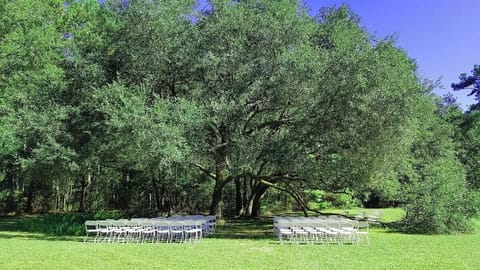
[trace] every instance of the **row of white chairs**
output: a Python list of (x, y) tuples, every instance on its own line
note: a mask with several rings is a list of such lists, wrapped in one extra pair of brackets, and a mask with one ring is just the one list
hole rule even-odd
[(368, 222), (362, 222), (338, 216), (331, 216), (329, 217), (274, 217), (273, 222), (273, 228), (274, 234), (282, 244), (285, 242), (298, 244), (301, 243), (337, 244), (341, 245), (346, 243), (355, 245), (363, 243), (370, 244), (370, 240), (368, 234), (369, 227)]
[(216, 221), (215, 216), (176, 216), (168, 218), (154, 218), (150, 219), (142, 218), (138, 218), (113, 220), (109, 219), (103, 220), (85, 220), (86, 234), (84, 241), (86, 243), (91, 235), (94, 243), (106, 242), (110, 243), (115, 242), (129, 243), (127, 242), (164, 242), (168, 243), (177, 242), (181, 243), (190, 242), (196, 243), (209, 234), (215, 231), (216, 225)]

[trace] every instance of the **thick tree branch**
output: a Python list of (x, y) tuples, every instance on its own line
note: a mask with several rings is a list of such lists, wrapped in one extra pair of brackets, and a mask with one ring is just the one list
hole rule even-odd
[(199, 169), (208, 176), (212, 178), (212, 179), (216, 179), (216, 175), (209, 170), (207, 169), (203, 166), (201, 164), (190, 162), (190, 164), (198, 168)]
[(308, 216), (308, 214), (306, 210), (307, 209), (307, 205), (303, 200), (293, 189), (289, 189), (281, 187), (272, 183), (270, 183), (264, 180), (260, 180), (265, 184), (268, 185), (273, 188), (283, 191), (289, 194), (299, 203), (303, 210), (305, 216)]

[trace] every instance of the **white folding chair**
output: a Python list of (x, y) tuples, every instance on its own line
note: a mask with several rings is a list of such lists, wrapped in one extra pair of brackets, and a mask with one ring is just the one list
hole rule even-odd
[(183, 222), (181, 221), (171, 221), (170, 224), (170, 242), (184, 242), (185, 238), (185, 234)]
[(207, 227), (209, 227), (208, 232), (209, 233), (215, 232), (216, 228), (216, 216), (214, 215), (207, 215), (209, 216), (205, 216), (205, 217), (207, 221), (209, 226)]
[(325, 237), (327, 243), (335, 243), (340, 244), (341, 239), (340, 235), (340, 231), (339, 231), (337, 222), (333, 220), (327, 219), (323, 224), (324, 227), (320, 230), (324, 233)]
[(155, 235), (156, 235), (155, 239), (157, 242), (160, 241), (165, 241), (167, 244), (170, 240), (170, 226), (169, 221), (168, 221), (165, 219), (159, 220), (157, 219), (153, 221), (154, 223), (155, 228), (156, 232)]
[(109, 241), (111, 234), (109, 223), (107, 220), (101, 220), (97, 222), (97, 223), (99, 231), (97, 241), (97, 243), (101, 241)]
[(293, 243), (294, 237), (294, 232), (289, 228), (289, 224), (282, 220), (283, 221), (279, 221), (275, 224), (274, 225), (274, 232), (275, 236), (279, 239), (280, 244), (283, 244), (286, 239), (289, 243)]
[(141, 235), (141, 239), (142, 243), (146, 241), (144, 240), (150, 239), (152, 243), (155, 241), (155, 235), (157, 230), (156, 229), (153, 222), (148, 220), (146, 221), (141, 221), (140, 223), (142, 232)]
[(360, 244), (363, 240), (362, 239), (363, 237), (367, 245), (370, 245), (369, 234), (369, 223), (367, 222), (358, 222), (356, 225), (356, 229), (357, 229), (355, 233), (356, 237), (356, 244)]
[(111, 221), (107, 221), (108, 223), (110, 234), (109, 242), (125, 242), (127, 233), (125, 225), (125, 221), (118, 220), (115, 220)]
[(340, 244), (349, 243), (354, 244), (356, 235), (355, 234), (355, 230), (352, 221), (348, 220), (349, 221), (345, 220), (344, 221), (340, 221), (338, 224), (339, 234), (340, 240)]
[(323, 233), (321, 231), (317, 230), (315, 225), (314, 225), (313, 221), (308, 221), (310, 222), (301, 223), (300, 226), (301, 226), (303, 230), (305, 230), (308, 234), (307, 240), (311, 243), (316, 243), (320, 242)]
[(202, 235), (202, 229), (201, 222), (194, 220), (187, 220), (183, 221), (184, 224), (185, 242), (189, 241), (192, 242), (196, 243), (201, 239)]
[(95, 236), (93, 242), (96, 242), (99, 236), (100, 232), (99, 226), (98, 225), (98, 221), (90, 220), (86, 220), (85, 223), (86, 235), (84, 241), (85, 242), (87, 241), (89, 234), (95, 234)]
[(299, 221), (292, 221), (294, 222), (290, 222), (289, 227), (292, 230), (293, 234), (294, 241), (296, 244), (303, 243), (307, 243), (308, 241), (308, 232), (304, 230), (298, 222)]

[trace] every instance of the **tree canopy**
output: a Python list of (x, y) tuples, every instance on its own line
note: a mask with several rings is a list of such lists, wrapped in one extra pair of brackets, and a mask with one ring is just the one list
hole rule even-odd
[[(345, 6), (322, 9), (315, 18), (308, 15), (302, 1), (209, 1), (209, 10), (199, 10), (194, 0), (130, 1), (58, 1), (0, 1), (0, 135), (1, 151), (0, 210), (5, 212), (40, 211), (93, 211), (105, 209), (118, 209), (140, 215), (179, 212), (209, 212), (220, 217), (224, 214), (254, 216), (277, 205), (319, 212), (309, 202), (314, 194), (342, 194), (366, 203), (375, 195), (385, 201), (404, 205), (410, 230), (423, 230), (423, 221), (413, 217), (428, 210), (437, 232), (449, 231), (475, 212), (467, 206), (471, 188), (479, 183), (472, 169), (465, 180), (465, 166), (474, 166), (470, 157), (455, 143), (458, 136), (473, 137), (477, 126), (456, 129), (454, 117), (446, 118), (441, 106), (417, 75), (415, 62), (390, 39), (377, 40), (361, 26), (360, 19)], [(462, 77), (456, 88), (464, 88), (476, 83), (476, 74)], [(448, 223), (443, 211), (454, 208)], [(457, 186), (460, 199), (449, 192)], [(434, 199), (441, 198), (443, 203), (434, 207)], [(465, 151), (477, 151), (465, 144)]]

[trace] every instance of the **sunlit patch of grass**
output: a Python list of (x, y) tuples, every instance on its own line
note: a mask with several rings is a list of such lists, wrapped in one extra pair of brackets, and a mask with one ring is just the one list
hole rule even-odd
[(405, 211), (400, 208), (352, 208), (350, 209), (327, 209), (323, 211), (325, 213), (340, 214), (349, 216), (354, 217), (358, 214), (362, 214), (362, 212), (365, 216), (372, 215), (380, 215), (380, 221), (385, 223), (396, 222), (401, 220), (405, 215)]
[[(388, 233), (381, 229), (373, 229), (371, 233), (371, 245), (354, 246), (350, 245), (281, 245), (272, 238), (213, 238), (205, 239), (197, 244), (134, 244), (97, 244), (72, 241), (59, 241), (37, 240), (33, 238), (4, 238), (0, 236), (0, 269), (477, 269), (478, 265), (480, 235), (408, 235), (396, 233)], [(220, 231), (227, 228), (219, 228)]]

